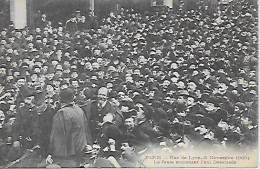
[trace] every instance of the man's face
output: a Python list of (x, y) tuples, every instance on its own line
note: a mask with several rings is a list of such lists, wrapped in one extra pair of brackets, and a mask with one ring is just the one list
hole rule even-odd
[(105, 88), (100, 88), (98, 91), (98, 103), (102, 105), (108, 98), (108, 90)]
[(93, 70), (92, 66), (90, 62), (86, 62), (85, 64), (85, 68), (89, 70)]
[(2, 32), (1, 30), (1, 35), (4, 36), (8, 33), (4, 30)]
[(189, 84), (188, 82), (188, 89), (192, 91), (195, 91), (197, 86), (196, 85), (194, 82), (190, 82)]
[(121, 148), (120, 148), (123, 152), (127, 151), (131, 151), (134, 149), (128, 145), (130, 144), (128, 143), (122, 143)]
[(54, 73), (48, 73), (46, 76), (46, 77), (48, 80), (52, 80), (54, 76)]
[(109, 82), (108, 84), (107, 82), (107, 87), (109, 91), (112, 91), (113, 85), (113, 83)]
[(54, 60), (51, 62), (54, 67), (58, 64), (58, 61)]
[(46, 88), (47, 93), (52, 93), (54, 90), (53, 86), (51, 85), (47, 85)]
[(237, 86), (238, 88), (238, 84), (237, 81), (233, 81), (229, 84), (232, 86), (236, 88)]
[(76, 72), (72, 72), (71, 75), (72, 78), (77, 78), (78, 77), (78, 73)]
[(121, 106), (121, 110), (120, 108), (121, 112), (126, 113), (129, 111), (129, 107), (127, 106)]
[(179, 39), (177, 40), (178, 44), (182, 44), (183, 40), (181, 39)]
[(95, 61), (92, 65), (93, 69), (99, 69), (99, 64), (96, 62)]
[(194, 104), (194, 98), (190, 97), (188, 97), (187, 100), (186, 104), (188, 105), (186, 106), (193, 106)]
[(140, 70), (136, 69), (135, 69), (133, 73), (133, 74), (138, 75), (142, 74), (140, 72)]
[(26, 30), (22, 30), (21, 34), (22, 32), (22, 35), (27, 35), (27, 31)]
[(53, 42), (55, 46), (58, 45), (59, 42), (56, 38)]
[(38, 85), (43, 87), (45, 83), (44, 84), (45, 80), (45, 77), (43, 76), (39, 76), (37, 80)]
[(82, 16), (81, 18), (81, 22), (84, 23), (85, 23), (86, 18), (84, 17), (86, 16)]
[(208, 37), (206, 38), (208, 43), (210, 43), (212, 39), (211, 37)]
[(63, 65), (67, 67), (70, 67), (70, 65), (69, 61), (64, 61)]
[(156, 78), (157, 75), (157, 71), (155, 70), (153, 70), (152, 73)]
[(42, 42), (45, 43), (47, 43), (48, 39), (47, 41), (47, 38), (43, 38)]
[(226, 84), (224, 83), (220, 83), (219, 86), (219, 92), (224, 92), (222, 93), (226, 92), (227, 88), (228, 88)]
[(209, 76), (210, 75), (210, 71), (208, 69), (204, 69), (202, 73), (206, 76)]
[(36, 68), (33, 70), (37, 73), (40, 73), (41, 71), (41, 69), (37, 67), (38, 68)]
[(10, 43), (13, 43), (14, 41), (14, 37), (10, 37), (9, 40)]
[(41, 29), (39, 28), (37, 28), (35, 29), (37, 33), (40, 33), (41, 31)]
[(143, 80), (139, 81), (139, 84), (142, 88), (145, 84), (145, 81), (141, 81)]
[(11, 67), (15, 68), (16, 66), (17, 68), (17, 62), (12, 62), (10, 63)]
[(170, 81), (169, 80), (165, 80), (162, 85), (163, 88), (166, 89), (167, 89), (170, 84)]
[(5, 76), (6, 74), (6, 69), (4, 68), (0, 68), (0, 76)]
[(133, 118), (129, 118), (125, 119), (125, 125), (127, 129), (128, 130), (132, 130), (133, 129), (135, 125), (134, 120)]
[(103, 79), (105, 75), (105, 72), (103, 71), (99, 71), (98, 73), (98, 77), (101, 79)]
[(40, 43), (38, 44), (42, 43), (42, 40), (41, 39), (37, 39), (36, 42), (36, 43)]
[[(141, 104), (136, 104), (136, 105), (138, 108), (137, 115), (136, 116), (137, 120), (141, 120), (145, 118), (145, 114), (143, 113), (145, 113), (143, 109), (143, 105)], [(139, 107), (139, 105), (140, 105), (140, 106)]]
[(149, 99), (153, 99), (155, 94), (155, 91), (149, 91), (148, 96)]
[(179, 57), (177, 61), (175, 61), (179, 64), (177, 65), (180, 65), (185, 61), (183, 57)]
[(42, 16), (41, 16), (44, 21), (46, 18), (46, 14), (42, 14)]
[(13, 75), (16, 79), (20, 74), (20, 72), (16, 71), (13, 73)]
[(43, 66), (42, 69), (43, 73), (45, 74), (48, 70), (48, 66)]
[(25, 104), (31, 105), (33, 103), (34, 97), (35, 96), (29, 96), (31, 97), (26, 97), (24, 101)]
[(247, 126), (251, 124), (251, 122), (248, 117), (242, 117), (241, 120), (241, 124), (246, 125)]
[(101, 54), (101, 50), (97, 49), (93, 51), (93, 52), (95, 56), (99, 56)]
[(63, 72), (60, 70), (56, 70), (56, 75), (60, 77), (62, 76)]
[(185, 87), (185, 86), (184, 82), (180, 81), (177, 83), (177, 88), (182, 89), (186, 88)]
[(34, 82), (38, 80), (38, 78), (37, 74), (32, 74), (31, 78), (32, 82)]
[(60, 85), (60, 81), (54, 80), (53, 83), (55, 87), (59, 87)]
[(71, 84), (74, 88), (78, 88), (79, 86), (78, 81), (72, 81)]
[(0, 110), (0, 130), (2, 128), (5, 121), (5, 113), (4, 115), (3, 111)]
[(58, 31), (57, 29), (58, 34), (63, 32), (63, 27), (58, 27)]
[(7, 76), (6, 77), (7, 82), (9, 82), (9, 83), (14, 80), (14, 77), (11, 75)]
[(133, 83), (133, 79), (130, 75), (129, 77), (126, 77), (126, 82), (128, 82)]
[(17, 86), (20, 87), (21, 87), (25, 85), (25, 79), (19, 79), (17, 82)]
[(7, 44), (6, 40), (1, 40), (1, 45), (5, 46)]
[(124, 99), (126, 96), (124, 92), (119, 92), (118, 95), (120, 100)]
[(206, 125), (200, 125), (199, 127), (195, 128), (195, 131), (197, 131), (202, 135), (207, 133), (208, 131), (208, 129), (204, 126)]
[(66, 84), (62, 84), (60, 88), (61, 88), (61, 90), (68, 88), (68, 84), (64, 83)]
[(143, 58), (139, 60), (139, 62), (142, 66), (143, 65), (147, 64), (147, 59)]
[(177, 102), (180, 103), (185, 103), (186, 100), (185, 100), (184, 96), (180, 95), (179, 97), (178, 95)]

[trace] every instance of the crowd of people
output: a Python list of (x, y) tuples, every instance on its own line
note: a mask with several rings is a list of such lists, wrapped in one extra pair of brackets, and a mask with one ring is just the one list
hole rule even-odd
[(80, 165), (110, 167), (139, 167), (143, 165), (138, 162), (139, 157), (159, 146), (162, 151), (173, 152), (180, 151), (184, 149), (229, 148), (243, 151), (257, 146), (258, 128), (257, 102), (258, 98), (257, 87), (257, 17), (252, 13), (257, 10), (245, 1), (241, 0), (239, 8), (234, 5), (222, 5), (216, 13), (207, 12), (207, 7), (199, 10), (177, 11), (165, 8), (153, 13), (146, 12), (140, 13), (127, 9), (121, 9), (120, 13), (111, 13), (99, 23), (95, 22), (94, 27), (88, 27), (83, 24), (79, 26), (76, 13), (71, 22), (61, 23), (56, 27), (52, 27), (51, 22), (44, 24), (32, 30), (28, 27), (19, 31), (11, 27), (1, 30), (0, 59), (0, 165), (5, 165), (23, 156), (27, 149), (31, 149), (38, 145), (37, 157), (41, 160), (45, 159), (54, 148), (50, 149), (50, 140), (53, 140), (53, 125), (59, 125), (55, 114), (63, 107), (60, 100), (67, 101), (80, 107), (88, 124), (86, 139), (88, 145), (85, 152), (85, 161)]

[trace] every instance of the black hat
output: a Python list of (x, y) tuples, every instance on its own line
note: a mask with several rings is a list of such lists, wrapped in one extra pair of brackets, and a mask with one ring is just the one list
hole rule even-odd
[(73, 90), (69, 88), (66, 88), (62, 90), (61, 91), (59, 95), (60, 97), (60, 101), (63, 103), (69, 103), (73, 101), (74, 99), (74, 91)]
[(155, 115), (157, 116), (158, 120), (161, 119), (166, 119), (167, 115), (167, 114), (162, 108), (159, 108), (155, 109)]
[(115, 141), (119, 141), (119, 140), (121, 137), (121, 133), (119, 128), (115, 125), (110, 125), (106, 127), (105, 126), (105, 130), (104, 133), (105, 137), (114, 139)]
[(202, 117), (200, 120), (200, 124), (205, 125), (208, 129), (209, 127), (213, 128), (214, 124), (214, 120), (212, 118), (206, 117)]
[(188, 138), (191, 142), (192, 143), (195, 145), (204, 139), (202, 135), (196, 132), (192, 132), (191, 134), (187, 135)]
[(193, 133), (195, 130), (195, 129), (194, 125), (186, 125), (182, 126), (184, 127), (184, 134), (188, 135)]
[(166, 134), (170, 133), (171, 129), (171, 126), (169, 122), (165, 119), (161, 119), (159, 122), (158, 127), (159, 125), (159, 130), (161, 131), (163, 135)]
[(214, 132), (214, 136), (218, 141), (222, 141), (226, 136), (225, 132), (219, 127), (217, 127), (212, 131)]
[(190, 121), (192, 125), (193, 124), (198, 124), (199, 120), (199, 118), (195, 115), (197, 114), (189, 113), (186, 117), (186, 119)]

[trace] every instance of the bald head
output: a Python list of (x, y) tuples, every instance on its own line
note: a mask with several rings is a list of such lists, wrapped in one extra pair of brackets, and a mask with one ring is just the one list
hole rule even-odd
[(98, 95), (101, 95), (108, 96), (108, 89), (105, 87), (101, 87), (98, 91)]

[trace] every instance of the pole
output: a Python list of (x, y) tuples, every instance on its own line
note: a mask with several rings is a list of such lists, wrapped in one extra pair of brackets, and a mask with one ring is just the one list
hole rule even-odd
[(173, 6), (173, 0), (164, 0), (164, 5), (170, 8), (174, 7)]
[(94, 11), (94, 7), (95, 5), (94, 0), (90, 0), (90, 10), (93, 11)]
[(10, 14), (11, 18), (10, 16), (11, 21), (13, 21), (15, 28), (16, 29), (23, 29), (26, 25), (27, 27), (27, 5), (26, 0), (10, 0)]

